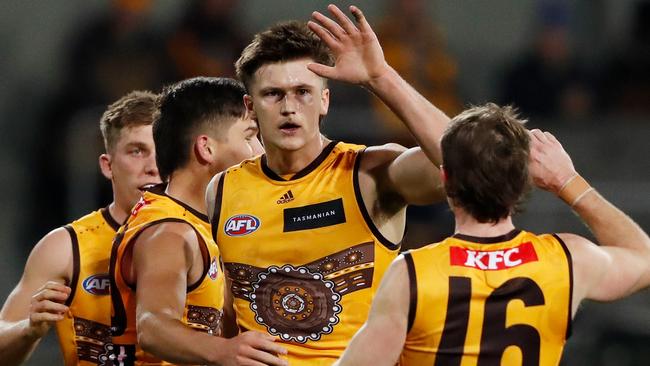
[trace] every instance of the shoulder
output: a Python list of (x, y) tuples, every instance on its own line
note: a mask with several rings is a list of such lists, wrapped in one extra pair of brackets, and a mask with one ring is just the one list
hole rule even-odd
[(383, 144), (385, 145), (371, 146), (364, 150), (360, 166), (362, 170), (368, 171), (380, 166), (388, 164), (394, 160), (403, 153), (407, 151), (407, 148), (401, 145), (394, 143)]
[(35, 245), (30, 254), (25, 267), (25, 273), (38, 273), (50, 278), (61, 278), (68, 279), (71, 273), (73, 258), (72, 240), (70, 232), (64, 227), (60, 227), (47, 234)]

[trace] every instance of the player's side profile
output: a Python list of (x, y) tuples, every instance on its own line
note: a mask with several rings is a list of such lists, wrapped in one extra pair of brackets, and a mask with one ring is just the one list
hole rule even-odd
[[(397, 256), (404, 233), (407, 205), (444, 201), (437, 166), (430, 161), (439, 158), (439, 138), (450, 119), (420, 95), (387, 64), (377, 37), (359, 9), (350, 7), (354, 22), (333, 4), (329, 8), (332, 19), (316, 11), (308, 24), (296, 21), (278, 24), (257, 34), (236, 63), (237, 73), (248, 90), (244, 100), (248, 111), (258, 123), (265, 150), (265, 155), (244, 162), (216, 176), (208, 187), (207, 198), (214, 239), (220, 249), (228, 278), (238, 325), (242, 329), (253, 329), (276, 336), (288, 352), (288, 361), (294, 365), (326, 365), (335, 361), (366, 318), (377, 286), (390, 262)], [(320, 126), (328, 112), (330, 100), (329, 79), (362, 85), (375, 94), (400, 117), (423, 146), (408, 149), (396, 144), (369, 147), (330, 140), (321, 133)], [(361, 125), (364, 121), (349, 121)]]
[(27, 261), (22, 278), (7, 299), (0, 313), (0, 365), (16, 365), (26, 361), (41, 339), (52, 326), (56, 327), (65, 365), (99, 365), (108, 358), (106, 346), (110, 347), (110, 306), (108, 272), (108, 261), (112, 241), (119, 227), (126, 219), (131, 209), (140, 198), (142, 189), (161, 183), (155, 161), (155, 152), (151, 127), (156, 107), (156, 95), (146, 91), (134, 91), (121, 98), (109, 106), (101, 118), (100, 125), (106, 152), (99, 157), (99, 165), (104, 176), (112, 182), (113, 201), (109, 205), (50, 232), (39, 241), (33, 249)]
[(261, 152), (256, 125), (248, 116), (242, 102), (244, 93), (243, 85), (234, 79), (198, 77), (176, 83), (164, 89), (160, 97), (153, 130), (157, 162), (161, 177), (167, 182), (146, 191), (116, 236), (111, 255), (110, 271), (112, 307), (111, 328), (114, 346), (112, 359), (127, 364), (198, 364), (221, 365), (255, 364), (286, 365), (276, 356), (285, 352), (269, 335), (256, 332), (246, 332), (229, 339), (222, 337), (222, 310), (224, 302), (224, 279), (219, 250), (211, 237), (205, 204), (205, 189), (213, 175)]
[[(442, 139), (442, 178), (456, 222), (455, 234), (441, 242), (406, 252), (392, 263), (376, 295), (368, 320), (355, 336), (337, 365), (500, 365), (558, 365), (571, 326), (571, 321), (583, 299), (610, 301), (622, 298), (650, 285), (650, 238), (632, 219), (605, 199), (577, 173), (569, 156), (553, 135), (539, 130), (527, 131), (512, 108), (488, 104), (464, 111), (453, 119)], [(512, 217), (526, 192), (531, 178), (535, 185), (553, 193), (566, 202), (590, 229), (599, 245), (581, 236), (569, 233), (537, 234), (517, 229), (512, 222)]]

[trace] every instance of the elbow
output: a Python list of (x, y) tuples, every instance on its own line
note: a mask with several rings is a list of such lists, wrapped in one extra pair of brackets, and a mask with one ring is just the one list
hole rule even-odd
[(136, 325), (137, 333), (137, 341), (139, 345), (145, 352), (150, 353), (155, 353), (155, 326), (154, 328), (155, 321), (151, 315), (145, 315), (138, 318)]

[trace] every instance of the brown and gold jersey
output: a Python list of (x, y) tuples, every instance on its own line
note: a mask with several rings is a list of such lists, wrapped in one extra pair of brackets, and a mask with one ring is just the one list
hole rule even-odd
[(111, 243), (120, 225), (111, 217), (107, 207), (93, 212), (79, 219), (64, 227), (71, 237), (73, 260), (73, 268), (72, 277), (69, 285), (72, 291), (65, 304), (70, 307), (64, 319), (56, 323), (56, 328), (65, 365), (100, 365), (107, 357), (106, 345), (110, 345), (110, 305), (108, 272)]
[(204, 274), (197, 283), (189, 285), (187, 291), (186, 306), (182, 320), (189, 327), (215, 335), (221, 335), (221, 320), (224, 297), (224, 277), (221, 273), (219, 251), (211, 237), (207, 216), (196, 211), (190, 207), (164, 193), (164, 186), (158, 186), (151, 191), (145, 192), (124, 226), (120, 228), (112, 248), (110, 270), (112, 309), (111, 328), (114, 346), (114, 357), (125, 365), (134, 364), (138, 365), (167, 364), (141, 350), (137, 345), (135, 284), (127, 283), (122, 274), (124, 258), (132, 254), (132, 245), (139, 234), (145, 229), (153, 225), (168, 222), (181, 222), (190, 225), (195, 231), (202, 247)]
[(358, 179), (359, 162), (363, 151), (363, 146), (331, 142), (311, 164), (287, 180), (267, 168), (264, 156), (244, 162), (226, 171), (218, 183), (215, 212), (212, 223), (213, 234), (222, 254), (227, 277), (231, 280), (237, 321), (241, 329), (262, 331), (278, 337), (289, 352), (289, 362), (293, 365), (329, 365), (340, 356), (354, 334), (366, 320), (375, 290), (391, 261), (396, 257), (399, 247), (385, 239), (373, 224), (361, 198)]
[(409, 329), (400, 365), (557, 365), (570, 329), (572, 289), (571, 257), (564, 243), (555, 235), (537, 235), (523, 231), (516, 230), (504, 236), (493, 238), (478, 238), (458, 234), (439, 243), (405, 253), (405, 257), (411, 284), (411, 305), (409, 313)]

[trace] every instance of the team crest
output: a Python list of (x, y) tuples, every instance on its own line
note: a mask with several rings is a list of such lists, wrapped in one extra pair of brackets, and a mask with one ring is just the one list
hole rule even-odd
[(85, 291), (93, 295), (103, 296), (109, 294), (110, 284), (110, 280), (108, 274), (96, 274), (88, 277), (82, 282), (82, 286)]
[(247, 235), (257, 230), (260, 226), (260, 221), (257, 217), (250, 215), (245, 214), (241, 214), (230, 217), (226, 222), (224, 228), (225, 233), (229, 236), (240, 236)]
[(215, 256), (212, 259), (208, 273), (208, 275), (211, 280), (215, 280), (217, 279), (218, 271), (218, 264)]
[(341, 295), (334, 290), (335, 283), (325, 279), (321, 273), (314, 273), (305, 267), (295, 267), (288, 264), (281, 267), (271, 266), (264, 272), (258, 273), (258, 280), (252, 285), (253, 291), (250, 295), (251, 302), (250, 307), (255, 314), (255, 320), (266, 327), (269, 333), (279, 337), (285, 341), (304, 343), (309, 340), (316, 341), (320, 339), (322, 335), (331, 333), (334, 327), (339, 321), (338, 315), (342, 309), (340, 303)]

